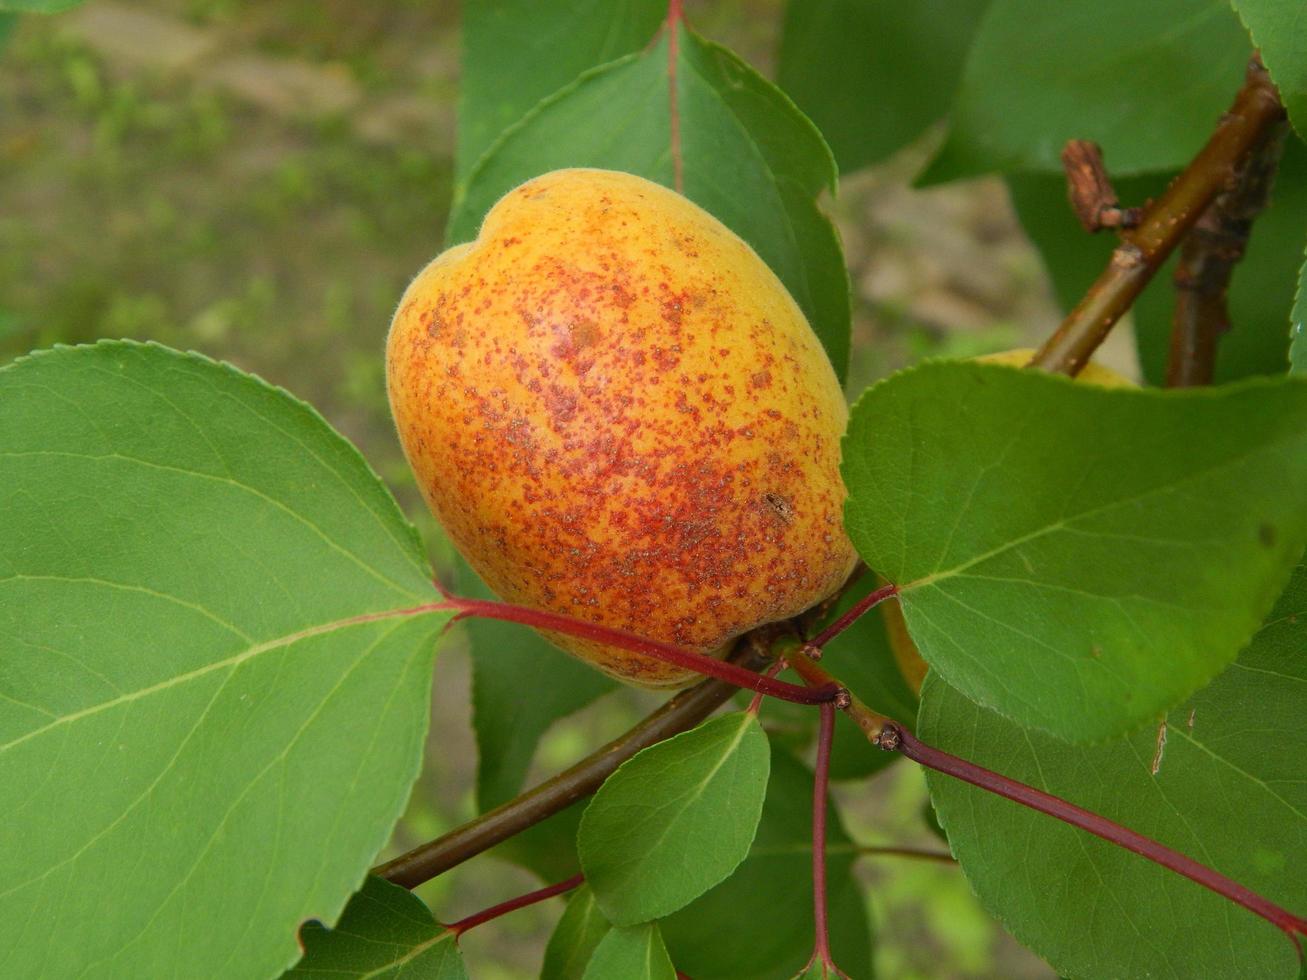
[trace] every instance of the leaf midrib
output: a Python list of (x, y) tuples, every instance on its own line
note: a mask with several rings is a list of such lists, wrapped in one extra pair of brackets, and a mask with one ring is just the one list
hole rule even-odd
[(1253, 449), (1235, 454), (1206, 467), (1187, 473), (1174, 481), (1154, 485), (1136, 494), (1099, 504), (1075, 514), (1066, 515), (1053, 522), (1018, 537), (946, 570), (938, 570), (898, 587), (901, 594), (963, 574), (966, 570), (1038, 538), (1065, 529), (1070, 525), (1090, 517), (1141, 501), (1157, 494), (1174, 491), (1189, 484), (1263, 454), (1283, 443), (1300, 442), (1305, 437), (1300, 433), (1289, 433), (1281, 437), (1260, 443)]
[(306, 628), (250, 646), (235, 654), (153, 684), (54, 718), (51, 722), (0, 745), (0, 755), (51, 730), (89, 717), (123, 704), (127, 704), (228, 668), (232, 668), (270, 651), (292, 645), (306, 639), (354, 626), (405, 616), (425, 615), (445, 611), (435, 609), (415, 611), (411, 606), (377, 612), (363, 613)]

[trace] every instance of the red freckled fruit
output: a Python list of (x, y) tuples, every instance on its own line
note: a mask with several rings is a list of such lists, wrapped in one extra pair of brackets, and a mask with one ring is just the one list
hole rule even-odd
[[(388, 392), (401, 443), (430, 506), (468, 562), (501, 597), (721, 656), (738, 635), (758, 625), (798, 614), (839, 587), (856, 558), (843, 529), (839, 447), (847, 416), (843, 395), (820, 343), (782, 284), (749, 246), (704, 210), (663, 186), (623, 173), (575, 169), (546, 174), (509, 193), (488, 214), (476, 241), (451, 248), (429, 264), (406, 291), (391, 327), (387, 350)], [(696, 679), (693, 673), (620, 649), (551, 633), (558, 646), (623, 680), (650, 687), (680, 687)]]

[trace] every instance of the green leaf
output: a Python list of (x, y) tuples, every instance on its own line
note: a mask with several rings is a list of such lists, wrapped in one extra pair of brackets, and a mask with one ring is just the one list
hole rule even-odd
[(68, 10), (81, 5), (86, 0), (0, 0), (0, 12), (10, 11), (20, 13), (28, 12), (32, 13), (49, 14), (57, 13)]
[[(1301, 778), (1307, 751), (1307, 657), (1307, 566), (1302, 566), (1241, 659), (1168, 719), (1165, 746), (1156, 775), (1152, 771), (1157, 742), (1156, 728), (1094, 747), (1075, 747), (1018, 727), (967, 700), (932, 673), (922, 694), (921, 737), (929, 743), (1084, 806), (1187, 854), (1294, 912), (1307, 908), (1307, 882), (1300, 865), (1307, 848), (1307, 782)], [(1198, 885), (1111, 844), (945, 776), (929, 772), (930, 791), (953, 848), (982, 903), (1023, 942), (1048, 959), (1061, 975), (1080, 977), (1293, 977), (1298, 969), (1293, 947), (1275, 927)]]
[(855, 407), (843, 448), (849, 534), (869, 565), (898, 585), (908, 628), (929, 665), (965, 695), (1021, 723), (1076, 741), (1102, 739), (1138, 727), (1194, 692), (1234, 659), (1274, 602), (1307, 539), (1307, 382), (1257, 379), (1218, 389), (1104, 389), (1037, 372), (986, 364), (938, 361), (898, 375), (872, 388)]
[(662, 917), (684, 906), (729, 876), (747, 856), (761, 815), (769, 774), (768, 742), (755, 714), (737, 712), (715, 719), (641, 751), (610, 776), (588, 806), (581, 821), (578, 843), (582, 869), (607, 920), (622, 927)]
[(572, 896), (547, 945), (540, 980), (582, 980), (586, 968), (596, 948), (612, 927), (599, 910), (590, 887), (582, 887)]
[(988, 0), (919, 0), (910, 4), (892, 0), (790, 0), (786, 7), (778, 69), (778, 84), (817, 125), (831, 145), (842, 171), (846, 173), (884, 159), (914, 140), (931, 124), (943, 117), (952, 101), (967, 49)]
[(982, 19), (964, 69), (945, 145), (921, 180), (939, 182), (994, 171), (1061, 171), (1059, 153), (1068, 138), (1090, 139), (1102, 144), (1109, 169), (1116, 177), (1176, 168), (1187, 162), (1203, 144), (1238, 89), (1251, 48), (1246, 34), (1225, 0), (1067, 0), (1052, 5), (1043, 0), (995, 0)]
[(105, 342), (37, 354), (0, 370), (0, 817), (0, 921), (8, 922), (0, 975), (186, 975), (202, 962), (208, 975), (271, 976), (297, 960), (296, 930), (307, 919), (333, 922), (391, 832), (418, 771), (427, 726), (433, 644), (447, 615), (391, 615), (434, 598), (418, 538), (357, 452), (303, 402), (229, 366), (151, 345)]
[[(9, 13), (0, 13), (0, 47), (4, 44), (17, 22), (17, 16)], [(4, 323), (0, 321), (0, 337), (4, 336), (6, 332)]]
[[(834, 160), (815, 128), (782, 93), (729, 52), (678, 26), (676, 56), (672, 59), (667, 31), (648, 49), (589, 72), (544, 101), (507, 132), (483, 156), (454, 200), (448, 235), (450, 242), (471, 241), (483, 216), (500, 197), (524, 181), (545, 172), (566, 167), (598, 167), (632, 173), (674, 187), (677, 157), (682, 163), (685, 195), (721, 220), (756, 250), (799, 303), (841, 378), (847, 367), (850, 314), (848, 279), (834, 227), (816, 206), (816, 194), (836, 184)], [(675, 98), (679, 143), (672, 145), (672, 94)]]
[[(1298, 138), (1288, 138), (1268, 207), (1253, 223), (1244, 259), (1234, 269), (1227, 300), (1232, 328), (1219, 339), (1214, 379), (1219, 383), (1252, 375), (1279, 375), (1286, 371), (1290, 319), (1303, 245), (1307, 238), (1307, 148)], [(1160, 385), (1165, 379), (1175, 295), (1173, 262), (1161, 270), (1133, 307), (1140, 363), (1147, 378)]]
[[(660, 924), (677, 967), (696, 980), (786, 980), (805, 965), (813, 949), (811, 854), (813, 772), (784, 752), (773, 749), (770, 778), (762, 818), (749, 856), (730, 878)], [(828, 807), (828, 884), (831, 944), (836, 959), (852, 977), (872, 977), (870, 922), (859, 883), (852, 874), (852, 845), (833, 806)]]
[[(556, 721), (576, 711), (618, 686), (616, 681), (559, 650), (537, 632), (518, 625), (486, 619), (473, 619), (464, 624), (470, 641), (473, 671), (473, 719), (478, 751), (477, 788), (478, 808), (484, 813), (519, 793), (542, 734)], [(492, 598), (493, 594), (463, 560), (458, 561), (458, 577), (463, 595)]]
[(1300, 136), (1307, 138), (1307, 23), (1300, 0), (1231, 0), (1261, 56), (1280, 94), (1290, 119)]
[(1306, 257), (1300, 271), (1299, 282), (1291, 322), (1290, 373), (1307, 376), (1307, 311), (1307, 259)]
[(612, 928), (599, 943), (582, 977), (588, 980), (675, 980), (675, 972), (657, 925), (653, 922), (626, 928)]
[(307, 923), (300, 932), (305, 951), (302, 961), (285, 977), (303, 980), (349, 977), (381, 979), (402, 977), (406, 980), (467, 980), (468, 975), (453, 934), (435, 921), (427, 907), (407, 890), (376, 877), (368, 877), (362, 889), (350, 901), (335, 929), (328, 929), (316, 922)]
[(457, 175), (460, 182), (499, 134), (526, 114), (536, 103), (572, 81), (585, 70), (646, 47), (667, 12), (664, 0), (579, 0), (565, 4), (541, 3), (537, 0), (484, 0), (464, 5), (462, 21), (462, 54), (458, 109)]

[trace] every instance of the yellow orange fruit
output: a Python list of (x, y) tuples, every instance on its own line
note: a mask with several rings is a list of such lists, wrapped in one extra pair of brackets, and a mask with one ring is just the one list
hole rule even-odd
[[(760, 624), (796, 615), (838, 588), (856, 560), (843, 528), (838, 445), (848, 417), (841, 389), (819, 341), (783, 285), (749, 246), (712, 216), (675, 192), (627, 173), (571, 168), (537, 177), (506, 194), (487, 215), (476, 241), (449, 249), (424, 269), (403, 295), (386, 345), (388, 390), (398, 433), (425, 498), (460, 552), (502, 598), (721, 656), (733, 638)], [(620, 679), (651, 687), (683, 687), (695, 674), (622, 649), (554, 634), (557, 645)]]

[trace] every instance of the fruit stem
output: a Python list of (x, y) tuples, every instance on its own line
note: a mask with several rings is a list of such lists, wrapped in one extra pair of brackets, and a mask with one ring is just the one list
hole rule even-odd
[(859, 601), (809, 642), (808, 646), (821, 650), (832, 640), (847, 629), (864, 614), (886, 599), (898, 594), (898, 587), (891, 583), (873, 591)]
[(503, 902), (448, 925), (446, 929), (454, 934), (455, 941), (470, 929), (522, 908), (529, 906), (574, 889), (584, 882), (584, 874), (578, 873), (570, 878), (525, 894)]
[(735, 664), (670, 644), (642, 637), (630, 632), (603, 626), (565, 615), (508, 603), (447, 595), (437, 607), (456, 611), (458, 618), (479, 617), (519, 623), (538, 629), (552, 631), (625, 649), (691, 671), (725, 681), (739, 687), (795, 703), (812, 705), (833, 701), (839, 693), (839, 686), (806, 687), (766, 677)]

